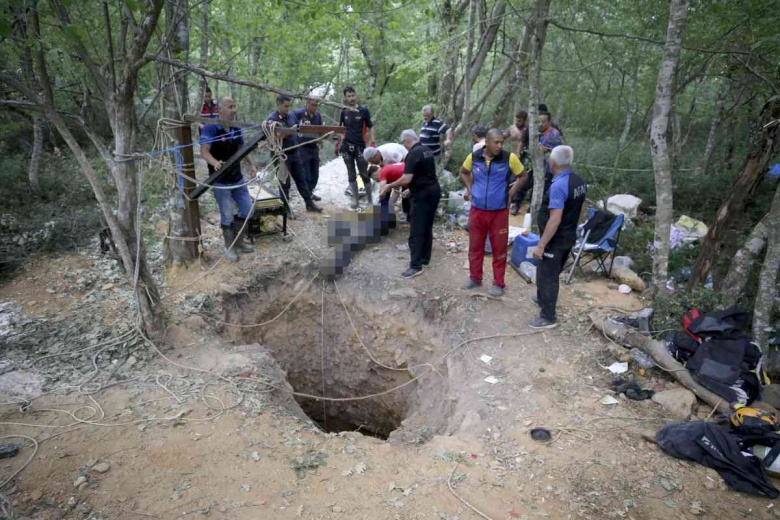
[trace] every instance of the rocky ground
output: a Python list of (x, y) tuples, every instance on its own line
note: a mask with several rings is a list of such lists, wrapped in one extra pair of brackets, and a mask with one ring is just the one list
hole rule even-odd
[[(286, 243), (277, 236), (262, 237), (238, 264), (218, 263), (217, 230), (206, 218), (207, 250), (202, 264), (166, 273), (160, 270), (168, 328), (164, 340), (153, 346), (135, 333), (132, 295), (116, 262), (92, 250), (79, 255), (38, 257), (0, 290), (0, 334), (3, 356), (0, 366), (0, 436), (23, 446), (16, 457), (0, 460), (0, 491), (22, 519), (174, 518), (193, 515), (217, 518), (405, 519), (664, 518), (774, 518), (775, 502), (728, 492), (716, 472), (668, 457), (642, 435), (680, 417), (707, 418), (710, 408), (696, 404), (662, 372), (629, 361), (629, 371), (618, 376), (664, 393), (654, 400), (634, 401), (612, 391), (614, 376), (607, 368), (624, 352), (594, 331), (587, 316), (592, 308), (609, 306), (638, 311), (643, 302), (601, 279), (579, 280), (562, 290), (560, 328), (536, 333), (526, 327), (536, 312), (529, 298), (534, 289), (510, 269), (506, 297), (491, 300), (485, 290), (472, 294), (457, 289), (466, 277), (466, 233), (437, 223), (433, 262), (423, 275), (408, 282), (397, 277), (408, 260), (403, 229), (358, 253), (337, 286), (316, 276), (318, 260), (328, 252), (322, 240), (323, 224), (338, 208), (335, 190), (323, 215), (303, 214), (290, 224), (296, 239)], [(403, 384), (407, 385), (381, 396), (343, 403), (293, 399), (292, 390), (335, 398), (364, 397)], [(553, 443), (532, 440), (529, 430), (542, 426), (552, 430)], [(378, 439), (389, 415), (398, 428)]]

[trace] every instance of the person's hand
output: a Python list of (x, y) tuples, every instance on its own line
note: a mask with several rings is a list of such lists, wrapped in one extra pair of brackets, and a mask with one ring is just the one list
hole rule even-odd
[(471, 197), (470, 191), (468, 190), (467, 189), (463, 196), (463, 200), (465, 201), (469, 201)]
[(215, 164), (211, 165), (213, 166), (215, 170), (219, 170), (223, 165), (223, 161), (221, 161), (217, 160)]
[(404, 198), (408, 198), (410, 195), (410, 191), (409, 189), (405, 189), (404, 191), (403, 189), (402, 196)]
[(258, 172), (256, 166), (252, 165), (251, 167), (250, 165), (249, 172), (250, 178), (253, 179), (257, 176)]
[(445, 140), (443, 144), (443, 147), (448, 150), (451, 149), (452, 143), (452, 141), (450, 140)]
[(373, 141), (370, 143), (370, 147), (376, 148), (376, 143), (377, 142)]
[(536, 260), (540, 261), (542, 260), (543, 252), (543, 248), (538, 246), (534, 249), (533, 256)]
[(380, 189), (379, 196), (381, 198), (385, 196), (386, 194), (391, 188), (386, 184)]

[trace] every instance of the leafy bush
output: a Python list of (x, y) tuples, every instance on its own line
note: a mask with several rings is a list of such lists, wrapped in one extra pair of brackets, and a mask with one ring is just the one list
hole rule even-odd
[(691, 291), (680, 288), (671, 294), (663, 293), (658, 295), (654, 304), (653, 324), (656, 331), (677, 330), (681, 328), (681, 316), (690, 309), (697, 308), (707, 312), (711, 312), (722, 308), (723, 304), (720, 293), (705, 287), (698, 287)]

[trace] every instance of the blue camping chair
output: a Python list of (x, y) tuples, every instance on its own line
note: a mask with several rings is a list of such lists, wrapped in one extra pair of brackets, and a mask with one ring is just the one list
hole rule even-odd
[[(601, 271), (607, 274), (607, 278), (611, 276), (612, 262), (607, 270), (606, 261), (611, 258), (614, 262), (618, 246), (620, 235), (624, 221), (624, 215), (621, 214), (617, 215), (605, 234), (595, 242), (588, 242), (591, 231), (586, 229), (587, 224), (596, 214), (598, 210), (595, 207), (588, 210), (587, 221), (577, 227), (578, 240), (571, 253), (574, 258), (566, 282), (567, 286), (570, 283), (575, 270), (578, 266), (581, 271), (583, 267), (594, 261), (598, 263)], [(591, 258), (583, 264), (580, 264), (583, 254), (591, 255)]]

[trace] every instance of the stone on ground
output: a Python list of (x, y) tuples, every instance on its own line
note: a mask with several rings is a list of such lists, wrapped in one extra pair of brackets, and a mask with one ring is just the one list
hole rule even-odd
[(642, 200), (630, 194), (618, 194), (609, 198), (607, 202), (607, 210), (614, 214), (622, 214), (627, 218), (632, 219), (636, 217), (638, 209), (642, 202)]
[(637, 273), (627, 267), (619, 265), (615, 265), (612, 270), (612, 278), (618, 282), (629, 286), (633, 290), (639, 292), (643, 292), (647, 287), (644, 281)]
[(653, 394), (652, 400), (662, 406), (669, 415), (677, 419), (686, 420), (691, 416), (693, 406), (696, 402), (695, 394), (686, 388), (674, 388)]

